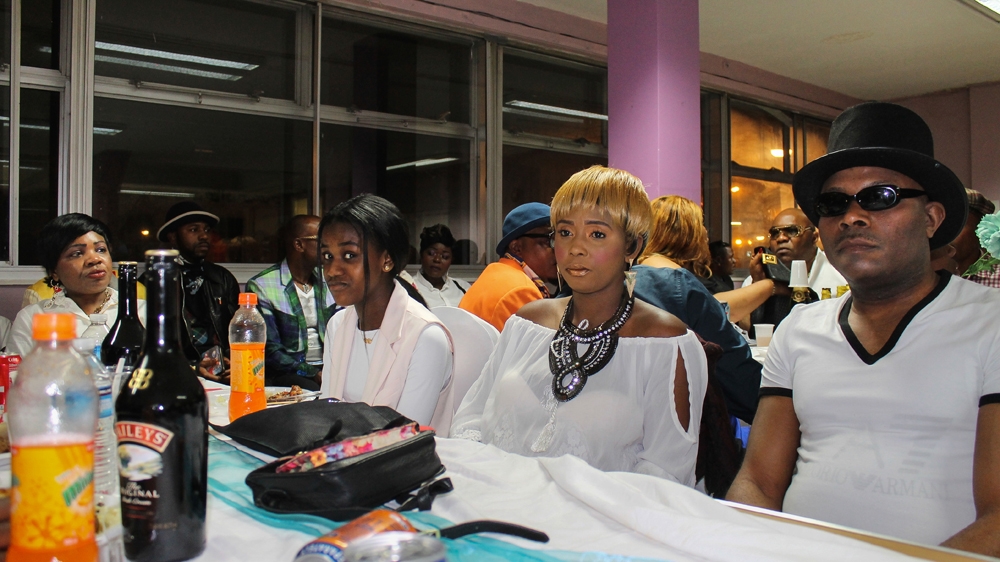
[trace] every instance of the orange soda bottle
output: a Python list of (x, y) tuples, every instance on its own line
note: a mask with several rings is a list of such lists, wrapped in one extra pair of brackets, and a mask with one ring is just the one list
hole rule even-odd
[(24, 358), (9, 397), (9, 424), (12, 446), (11, 544), (7, 559), (16, 562), (97, 562), (98, 548), (95, 541), (94, 486), (93, 481), (95, 432), (98, 415), (98, 396), (96, 387), (83, 359), (71, 346), (76, 334), (76, 322), (74, 314), (36, 314), (33, 318), (33, 337), (36, 342), (35, 348)]
[(230, 381), (231, 389), (229, 403), (229, 418), (231, 422), (244, 415), (264, 409), (266, 405), (264, 390), (265, 381), (264, 366), (264, 352), (267, 335), (266, 327), (263, 317), (257, 309), (257, 295), (253, 293), (239, 293), (239, 306), (229, 326), (229, 336), (231, 355), (231, 374)]

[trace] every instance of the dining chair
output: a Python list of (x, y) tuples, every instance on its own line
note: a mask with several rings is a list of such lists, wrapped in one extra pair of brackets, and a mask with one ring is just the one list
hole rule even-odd
[(453, 378), (454, 408), (456, 412), (465, 395), (480, 375), (484, 366), (488, 360), (499, 337), (499, 332), (491, 325), (468, 311), (455, 307), (442, 306), (432, 308), (431, 312), (437, 316), (450, 332), (454, 346), (454, 373)]

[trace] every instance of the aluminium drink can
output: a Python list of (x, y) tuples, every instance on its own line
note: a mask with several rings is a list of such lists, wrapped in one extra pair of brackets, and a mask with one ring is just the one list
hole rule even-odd
[(347, 523), (305, 545), (295, 557), (294, 562), (340, 562), (344, 560), (344, 552), (350, 544), (372, 537), (379, 533), (401, 531), (413, 534), (417, 531), (405, 518), (397, 512), (386, 509), (377, 509)]
[(344, 553), (344, 562), (446, 562), (445, 549), (444, 543), (436, 537), (407, 532), (389, 532), (379, 534), (351, 544)]

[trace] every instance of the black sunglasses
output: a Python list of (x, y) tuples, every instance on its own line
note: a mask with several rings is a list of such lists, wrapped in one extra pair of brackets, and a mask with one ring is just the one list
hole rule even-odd
[(862, 189), (852, 196), (839, 192), (827, 192), (819, 194), (815, 203), (815, 212), (821, 217), (836, 217), (844, 215), (847, 211), (852, 201), (856, 201), (863, 210), (870, 211), (880, 211), (889, 209), (899, 204), (902, 199), (918, 197), (928, 195), (925, 191), (913, 189), (900, 188), (892, 185), (876, 185)]

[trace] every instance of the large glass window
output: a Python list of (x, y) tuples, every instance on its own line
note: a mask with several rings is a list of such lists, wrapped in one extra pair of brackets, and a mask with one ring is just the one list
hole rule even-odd
[(221, 219), (213, 238), (209, 261), (264, 263), (277, 261), (279, 244), (276, 238), (279, 226), (294, 215), (309, 212), (311, 194), (312, 122), (111, 99), (95, 98), (94, 131), (93, 205), (94, 215), (112, 226), (116, 239), (115, 259), (141, 260), (144, 250), (161, 246), (155, 237), (169, 206), (186, 199), (194, 200)]
[[(21, 0), (21, 13), (21, 65), (53, 69), (59, 69), (60, 35), (60, 0)], [(9, 50), (9, 45), (4, 47)]]
[(326, 209), (361, 193), (374, 193), (391, 201), (399, 207), (410, 228), (411, 263), (418, 263), (419, 234), (424, 227), (440, 223), (448, 225), (457, 240), (473, 238), (470, 230), (472, 207), (470, 200), (470, 141), (460, 139), (324, 124), (321, 130), (321, 183), (322, 207)]
[(746, 252), (757, 246), (767, 246), (767, 231), (774, 216), (782, 209), (794, 206), (791, 184), (792, 171), (791, 158), (794, 131), (792, 116), (782, 111), (733, 100), (730, 105), (731, 155), (731, 232), (734, 255), (738, 256), (738, 265), (746, 266)]
[(10, 86), (1, 86), (0, 91), (0, 121), (4, 122), (0, 132), (0, 173), (0, 213), (0, 217), (4, 217), (4, 225), (0, 230), (0, 262), (10, 261), (10, 229), (6, 219), (10, 214), (10, 128), (10, 112)]
[(549, 204), (556, 190), (574, 173), (591, 165), (607, 165), (607, 70), (602, 68), (556, 61), (517, 51), (505, 51), (503, 58), (503, 172), (503, 215), (522, 203), (537, 201)]
[(461, 123), (470, 123), (470, 79), (472, 60), (471, 43), (456, 43), (416, 36), (354, 23), (325, 18), (323, 25), (321, 81), (321, 101), (326, 105)]
[(296, 73), (296, 38), (298, 11), (251, 2), (232, 0), (98, 0), (95, 53), (95, 74), (138, 82), (150, 82), (270, 98), (293, 99), (295, 95)]
[(10, 64), (11, 30), (11, 0), (0, 0), (0, 63)]
[(20, 102), (20, 133), (18, 219), (19, 265), (39, 265), (35, 244), (42, 227), (57, 214), (60, 106), (60, 93), (22, 88)]

